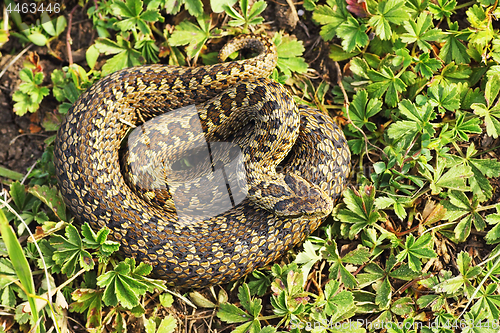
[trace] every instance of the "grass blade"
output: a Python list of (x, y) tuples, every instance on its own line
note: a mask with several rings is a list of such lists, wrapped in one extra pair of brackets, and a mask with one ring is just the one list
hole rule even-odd
[(17, 275), (23, 287), (23, 290), (27, 295), (31, 310), (33, 321), (37, 327), (36, 332), (39, 332), (38, 319), (39, 318), (35, 302), (35, 290), (33, 278), (29, 264), (24, 254), (21, 246), (12, 228), (9, 224), (4, 213), (0, 208), (0, 232)]

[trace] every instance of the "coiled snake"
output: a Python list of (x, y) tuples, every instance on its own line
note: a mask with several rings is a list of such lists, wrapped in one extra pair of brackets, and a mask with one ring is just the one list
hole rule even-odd
[[(95, 230), (105, 226), (110, 229), (112, 238), (121, 243), (121, 251), (153, 266), (154, 274), (177, 286), (198, 287), (231, 281), (275, 260), (317, 228), (331, 211), (344, 186), (349, 172), (350, 154), (343, 134), (329, 117), (310, 107), (295, 104), (285, 87), (267, 78), (276, 66), (277, 56), (276, 48), (268, 38), (252, 35), (236, 37), (221, 50), (220, 59), (241, 48), (252, 48), (260, 53), (254, 58), (192, 68), (158, 65), (139, 66), (118, 71), (100, 80), (83, 93), (69, 111), (58, 132), (55, 143), (54, 158), (60, 189), (70, 209), (81, 222), (88, 222)], [(177, 186), (153, 186), (154, 182), (133, 183), (138, 179), (161, 174), (165, 178), (169, 177), (164, 171), (156, 172), (149, 168), (129, 167), (151, 153), (125, 152), (126, 157), (120, 157), (124, 139), (134, 125), (139, 131), (136, 141), (128, 144), (134, 148), (144, 146), (154, 151), (154, 144), (140, 134), (161, 132), (181, 146), (190, 144), (189, 140), (196, 140), (192, 128), (199, 126), (209, 144), (228, 142), (241, 149), (240, 161), (245, 166), (234, 174), (244, 196), (236, 201), (237, 193), (227, 186), (231, 179), (226, 176), (224, 186), (213, 191), (197, 190), (196, 200), (187, 198), (187, 208), (202, 204), (200, 200), (218, 196), (227, 187), (232, 207), (213, 216), (204, 211), (181, 217), (175, 211), (184, 201), (172, 199), (172, 192), (189, 187), (197, 189), (199, 184), (213, 178), (206, 176), (195, 177)], [(141, 126), (144, 121), (163, 114), (174, 114), (178, 108), (185, 111), (172, 118), (173, 122), (153, 127)], [(179, 157), (177, 150), (167, 143), (166, 148)]]

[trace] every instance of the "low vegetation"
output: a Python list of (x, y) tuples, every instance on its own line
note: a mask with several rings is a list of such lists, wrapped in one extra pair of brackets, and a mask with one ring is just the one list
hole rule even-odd
[[(500, 41), (497, 0), (475, 0), (460, 4), (455, 0), (305, 0), (290, 12), (301, 22), (291, 35), (275, 22), (275, 7), (289, 8), (292, 3), (238, 0), (125, 0), (31, 1), (37, 8), (5, 0), (0, 32), (0, 44), (3, 55), (14, 55), (34, 43), (19, 73), (20, 85), (10, 96), (13, 112), (20, 116), (36, 112), (43, 114), (42, 128), (49, 134), (43, 156), (25, 175), (0, 167), (3, 184), (8, 186), (0, 200), (0, 330), (48, 332), (82, 331), (109, 332), (175, 332), (222, 331), (268, 333), (280, 331), (426, 333), (471, 332), (498, 332), (500, 325), (500, 206), (499, 202), (500, 150)], [(235, 283), (199, 291), (167, 289), (163, 281), (150, 278), (151, 266), (118, 256), (119, 244), (107, 238), (109, 230), (92, 231), (87, 224), (75, 224), (57, 189), (52, 160), (52, 145), (58, 124), (76, 98), (95, 81), (117, 69), (148, 63), (194, 66), (215, 63), (223, 38), (252, 31), (269, 34), (278, 48), (278, 66), (272, 77), (292, 90), (297, 100), (329, 113), (344, 129), (353, 157), (351, 182), (329, 220), (303, 244), (274, 266), (264, 268)], [(65, 57), (54, 47), (75, 31), (72, 22), (77, 15), (96, 32), (80, 60), (74, 62), (71, 41), (67, 40)], [(50, 71), (43, 67), (38, 52), (60, 65)]]

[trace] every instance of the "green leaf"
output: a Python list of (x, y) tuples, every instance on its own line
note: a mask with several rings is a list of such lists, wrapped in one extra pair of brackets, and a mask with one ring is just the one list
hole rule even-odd
[(143, 4), (142, 0), (126, 0), (126, 2), (118, 1), (114, 1), (110, 6), (115, 16), (121, 16), (123, 19), (115, 23), (119, 28), (122, 31), (139, 29), (144, 35), (150, 35), (151, 31), (147, 23), (148, 22), (155, 22), (163, 19), (162, 18), (157, 10), (148, 10), (143, 13)]
[(41, 71), (35, 74), (31, 69), (24, 68), (20, 71), (19, 75), (22, 81), (24, 81), (19, 87), (19, 91), (16, 91), (11, 98), (16, 102), (14, 105), (14, 110), (17, 115), (21, 116), (28, 112), (36, 112), (43, 98), (49, 94), (49, 88), (39, 86), (43, 81), (44, 75)]
[(249, 314), (232, 304), (228, 303), (224, 303), (219, 305), (219, 310), (217, 313), (217, 317), (223, 321), (229, 323), (237, 323), (246, 322), (252, 319)]
[(470, 63), (470, 58), (468, 54), (467, 55), (467, 50), (460, 40), (458, 35), (454, 31), (450, 31), (443, 39), (445, 43), (441, 49), (439, 56), (444, 62), (448, 64), (453, 61), (458, 64), (466, 63)]
[(60, 196), (59, 192), (57, 188), (52, 188), (46, 185), (41, 186), (37, 185), (29, 188), (28, 192), (32, 194), (38, 198), (48, 206), (54, 213), (58, 217), (62, 220), (67, 221), (66, 210), (66, 206), (63, 199)]
[(84, 237), (83, 242), (90, 248), (95, 249), (99, 249), (100, 253), (98, 254), (101, 259), (109, 257), (113, 253), (119, 250), (119, 243), (115, 241), (107, 240), (110, 230), (106, 227), (99, 230), (97, 234), (91, 229), (87, 222), (82, 225), (82, 230), (81, 232)]
[(441, 192), (444, 188), (448, 188), (454, 190), (463, 191), (467, 190), (465, 183), (465, 179), (470, 178), (473, 174), (470, 166), (460, 164), (452, 167), (444, 174), (445, 163), (444, 159), (438, 159), (436, 168), (433, 176), (429, 177), (430, 175), (423, 173), (423, 175), (431, 181), (430, 187), (433, 194), (437, 194)]
[(459, 96), (457, 92), (457, 86), (454, 84), (444, 85), (436, 85), (432, 86), (428, 89), (428, 93), (429, 101), (432, 106), (437, 106), (441, 114), (445, 114), (445, 110), (453, 111), (457, 110), (460, 106), (460, 101)]
[(429, 53), (422, 53), (419, 57), (418, 61), (416, 63), (415, 70), (421, 73), (421, 75), (427, 79), (430, 79), (436, 71), (442, 67), (442, 65), (440, 61), (436, 59), (430, 57)]
[(264, 11), (267, 6), (267, 3), (263, 1), (258, 1), (254, 3), (248, 12), (248, 1), (244, 0), (240, 2), (240, 7), (242, 14), (240, 14), (230, 5), (224, 5), (222, 6), (228, 15), (234, 19), (227, 23), (231, 26), (239, 26), (244, 25), (244, 29), (247, 29), (248, 26), (251, 25), (259, 24), (263, 22), (263, 18), (258, 16)]
[(34, 32), (30, 34), (27, 37), (29, 41), (38, 46), (43, 46), (47, 44), (48, 40), (48, 39), (46, 36), (39, 32)]
[(495, 320), (495, 318), (500, 318), (500, 312), (498, 307), (500, 304), (500, 299), (499, 295), (495, 295), (495, 292), (498, 287), (497, 283), (493, 283), (486, 286), (485, 290), (478, 293), (480, 296), (479, 300), (471, 307), (471, 311), (476, 312), (474, 313), (486, 312), (486, 318), (491, 321)]
[(374, 116), (380, 112), (382, 107), (382, 103), (376, 98), (368, 100), (368, 95), (366, 90), (360, 90), (354, 97), (352, 102), (349, 107), (349, 114), (352, 121), (357, 127), (362, 128), (364, 125), (371, 132), (376, 131), (376, 125), (368, 120), (369, 118)]
[(44, 12), (41, 13), (41, 17), (42, 25), (43, 29), (51, 36), (56, 36), (56, 32), (48, 14), (45, 10)]
[[(104, 303), (108, 306), (115, 306), (119, 303), (126, 308), (131, 309), (139, 305), (139, 297), (145, 294), (147, 290), (152, 290), (161, 286), (163, 282), (158, 281), (145, 278), (141, 275), (148, 274), (151, 270), (151, 266), (147, 265), (141, 262), (136, 270), (135, 267), (135, 260), (131, 258), (127, 258), (118, 264), (113, 271), (109, 271), (97, 278), (97, 285), (106, 289), (105, 290), (103, 296)], [(149, 270), (144, 268), (144, 266), (149, 266)]]
[(69, 276), (74, 274), (78, 265), (88, 271), (94, 267), (94, 263), (89, 252), (85, 250), (77, 230), (73, 225), (68, 225), (65, 230), (65, 237), (58, 235), (51, 236), (50, 243), (56, 250), (53, 255), (53, 260), (62, 267), (61, 272)]
[(87, 320), (86, 327), (100, 327), (102, 318), (101, 312), (102, 310), (102, 300), (103, 292), (98, 290), (90, 289), (77, 289), (72, 293), (72, 297), (75, 302), (71, 304), (71, 309), (79, 313), (82, 313), (86, 311), (86, 316)]
[(236, 0), (212, 0), (210, 1), (211, 7), (213, 12), (218, 13), (220, 13), (224, 11), (224, 6), (231, 7), (238, 1)]
[(500, 74), (496, 74), (489, 77), (485, 87), (485, 97), (488, 107), (492, 106), (497, 96), (500, 91)]
[(17, 181), (10, 185), (10, 188), (9, 193), (13, 200), (18, 210), (23, 210), (25, 206), (26, 202), (26, 191), (24, 186), (22, 185)]
[(168, 42), (172, 46), (179, 46), (189, 44), (186, 50), (189, 57), (193, 58), (198, 56), (203, 47), (208, 40), (212, 33), (210, 29), (211, 25), (211, 17), (205, 14), (197, 17), (198, 26), (188, 21), (183, 21), (177, 25)]
[[(414, 310), (413, 306), (414, 302), (411, 297), (401, 297), (393, 302), (391, 305), (391, 311), (395, 314), (403, 317), (413, 312)], [(404, 325), (401, 327), (414, 327), (411, 325), (414, 325), (413, 318), (409, 319), (405, 319), (403, 323), (397, 323), (400, 325)], [(390, 332), (393, 333), (389, 330), (388, 329), (388, 333)]]
[(23, 290), (26, 295), (27, 296), (31, 311), (31, 317), (34, 324), (38, 322), (39, 315), (36, 307), (35, 298), (35, 290), (32, 272), (26, 257), (20, 244), (16, 237), (14, 232), (8, 222), (2, 209), (0, 209), (0, 234), (14, 269), (19, 280), (24, 289)]
[(20, 180), (23, 178), (23, 174), (17, 172), (4, 167), (0, 165), (0, 177), (2, 177), (14, 180)]
[(411, 233), (407, 236), (403, 251), (398, 254), (396, 258), (400, 262), (407, 257), (408, 259), (408, 264), (410, 269), (416, 272), (421, 271), (421, 264), (420, 259), (424, 258), (426, 259), (435, 258), (436, 254), (431, 247), (433, 243), (432, 237), (432, 233), (427, 233), (415, 240), (414, 236)]
[[(485, 238), (488, 244), (498, 243), (498, 241), (500, 237), (500, 214), (489, 214), (491, 215), (486, 216), (486, 222), (491, 225), (495, 225), (494, 226), (491, 230), (490, 229), (485, 237)], [(498, 209), (497, 212), (498, 213)]]
[(397, 94), (403, 92), (406, 87), (406, 85), (400, 78), (395, 76), (391, 69), (389, 67), (383, 66), (380, 71), (380, 72), (370, 69), (367, 73), (368, 76), (373, 83), (369, 84), (367, 88), (370, 98), (381, 98), (385, 94), (385, 101), (389, 106), (394, 107), (397, 105), (399, 99)]
[(99, 52), (96, 46), (94, 45), (92, 45), (87, 49), (86, 54), (86, 60), (88, 65), (92, 70), (96, 64), (97, 60), (99, 56)]
[(339, 313), (346, 313), (354, 308), (354, 299), (352, 293), (347, 291), (339, 291), (340, 281), (330, 280), (325, 286), (324, 290), (325, 302), (325, 311), (327, 316), (331, 316), (334, 314), (339, 315)]
[(489, 110), (485, 104), (475, 103), (470, 106), (474, 111), (475, 114), (481, 117), (484, 117), (484, 121), (486, 126), (486, 131), (488, 135), (496, 139), (500, 133), (500, 107), (495, 106)]
[(337, 28), (343, 23), (351, 16), (347, 10), (345, 1), (339, 0), (332, 0), (328, 2), (328, 6), (326, 5), (321, 5), (317, 6), (312, 15), (313, 20), (323, 25), (320, 32), (321, 37), (326, 41), (330, 40), (335, 36), (337, 32)]
[(444, 18), (448, 18), (452, 15), (455, 8), (457, 4), (456, 0), (437, 0), (435, 3), (431, 2), (429, 4), (429, 9), (432, 14), (434, 14), (434, 18), (437, 20), (441, 20)]
[(359, 49), (354, 51), (349, 53), (344, 51), (343, 48), (338, 45), (334, 44), (333, 43), (330, 47), (330, 51), (329, 56), (333, 61), (343, 61), (351, 58), (359, 54), (360, 53)]
[(200, 0), (184, 0), (184, 2), (185, 6), (189, 13), (191, 15), (195, 17), (199, 17), (203, 15), (203, 2)]
[(382, 280), (382, 282), (378, 285), (377, 294), (375, 299), (375, 303), (381, 307), (383, 309), (385, 309), (389, 306), (392, 295), (392, 291), (391, 286), (388, 279), (386, 278)]
[(106, 75), (121, 69), (141, 65), (140, 57), (141, 59), (141, 53), (136, 50), (132, 48), (130, 42), (124, 39), (120, 36), (117, 36), (117, 42), (112, 41), (108, 39), (98, 39), (95, 44), (96, 48), (102, 53), (109, 54), (116, 54), (115, 56), (108, 60), (104, 66), (102, 67), (103, 75)]
[(468, 133), (479, 134), (483, 131), (479, 125), (480, 121), (478, 118), (470, 118), (466, 121), (466, 114), (462, 112), (458, 111), (455, 114), (456, 118), (455, 125), (452, 130), (453, 137), (465, 141), (469, 141)]
[(375, 192), (372, 188), (367, 188), (360, 194), (349, 189), (344, 193), (344, 201), (347, 206), (347, 209), (341, 209), (336, 216), (343, 222), (352, 224), (349, 233), (350, 237), (354, 237), (357, 233), (368, 226), (374, 225), (379, 220), (382, 218), (380, 214), (374, 206), (374, 196)]
[(353, 288), (357, 286), (357, 281), (351, 273), (347, 271), (343, 264), (343, 262), (339, 255), (336, 242), (332, 240), (331, 244), (327, 244), (325, 254), (327, 260), (331, 263), (330, 270), (330, 278), (337, 279), (339, 275), (343, 284), (350, 288)]
[(435, 41), (441, 41), (443, 34), (440, 29), (429, 29), (433, 27), (432, 18), (430, 14), (424, 13), (420, 13), (419, 17), (418, 17), (416, 22), (412, 20), (408, 20), (404, 25), (404, 27), (407, 33), (401, 35), (401, 41), (405, 43), (417, 43), (418, 47), (428, 56), (428, 53), (431, 48), (430, 42)]
[[(280, 42), (277, 46), (278, 57), (277, 66), (286, 76), (291, 76), (291, 72), (306, 73), (308, 66), (304, 59), (302, 55), (305, 49), (302, 42), (291, 38), (290, 36), (285, 36), (280, 38)], [(279, 39), (278, 33), (274, 38), (274, 40)]]
[(24, 292), (13, 282), (17, 282), (18, 278), (17, 277), (16, 272), (12, 263), (9, 259), (5, 258), (0, 258), (0, 272), (2, 272), (0, 276), (0, 300), (3, 305), (7, 307), (16, 307), (16, 297), (14, 292), (17, 292), (19, 294)]
[(300, 252), (295, 259), (294, 262), (298, 264), (303, 264), (302, 269), (304, 277), (304, 281), (306, 280), (313, 265), (320, 260), (324, 259), (322, 256), (317, 254), (312, 243), (308, 240), (304, 242), (303, 248), (304, 246), (304, 251)]
[(159, 326), (158, 327), (157, 332), (160, 333), (170, 333), (174, 332), (177, 327), (177, 321), (175, 317), (169, 314), (169, 315), (162, 319)]
[(342, 259), (342, 262), (357, 265), (361, 265), (368, 261), (370, 256), (370, 252), (368, 248), (361, 246), (357, 246), (359, 247), (355, 250), (351, 251), (345, 255)]
[(383, 40), (387, 40), (391, 39), (392, 35), (392, 31), (390, 23), (398, 25), (402, 24), (410, 19), (407, 8), (404, 6), (405, 2), (404, 0), (385, 0), (378, 3), (376, 14), (371, 17), (368, 23), (375, 28), (376, 34)]
[(359, 24), (359, 22), (350, 16), (347, 21), (341, 24), (337, 29), (337, 33), (343, 38), (342, 45), (344, 50), (349, 53), (354, 51), (357, 47), (362, 48), (369, 44), (369, 39), (366, 33), (366, 26), (362, 24)]

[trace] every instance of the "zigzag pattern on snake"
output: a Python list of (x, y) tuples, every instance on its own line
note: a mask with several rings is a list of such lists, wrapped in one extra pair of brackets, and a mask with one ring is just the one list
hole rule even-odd
[[(121, 249), (126, 255), (151, 264), (155, 275), (177, 286), (198, 287), (229, 282), (275, 260), (317, 228), (331, 211), (345, 184), (349, 172), (350, 154), (343, 134), (327, 115), (304, 105), (296, 106), (287, 90), (281, 85), (267, 78), (276, 66), (276, 48), (268, 38), (253, 35), (236, 37), (222, 49), (220, 55), (222, 59), (235, 50), (251, 47), (260, 53), (254, 58), (192, 68), (158, 65), (150, 65), (124, 69), (101, 79), (85, 92), (70, 109), (57, 134), (54, 153), (56, 171), (61, 191), (70, 209), (81, 222), (88, 222), (95, 230), (105, 226), (111, 230), (110, 236), (121, 243)], [(132, 190), (142, 187), (133, 180), (162, 173), (148, 168), (126, 168), (151, 153), (147, 152), (134, 152), (124, 158), (119, 154), (122, 143), (133, 126), (151, 135), (157, 132), (189, 142), (186, 137), (194, 137), (190, 131), (179, 132), (179, 124), (198, 120), (208, 142), (229, 142), (241, 148), (246, 178), (245, 198), (234, 207), (218, 215), (199, 219), (180, 219), (171, 198), (172, 188), (151, 191), (148, 185), (138, 193)], [(187, 118), (178, 118), (175, 125), (163, 124), (159, 127), (147, 127), (143, 122), (176, 109), (194, 106), (196, 111)], [(135, 147), (144, 142), (151, 148), (150, 138), (146, 135), (130, 146)], [(164, 144), (167, 155), (174, 148)]]

